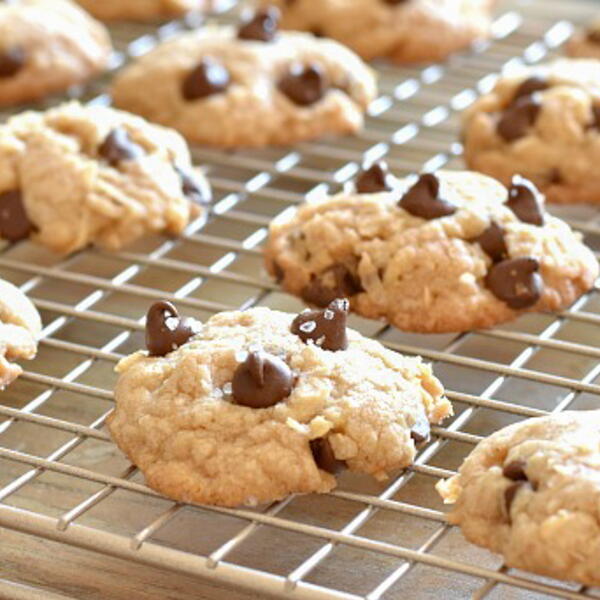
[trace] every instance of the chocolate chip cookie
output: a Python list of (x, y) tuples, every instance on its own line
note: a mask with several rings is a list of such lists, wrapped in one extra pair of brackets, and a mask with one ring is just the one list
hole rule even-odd
[(111, 108), (70, 103), (44, 112), (26, 112), (16, 116), (0, 127), (0, 239), (15, 242), (30, 237), (59, 253), (69, 253), (91, 244), (115, 250), (149, 232), (181, 233), (192, 217), (204, 215), (210, 195), (208, 184), (202, 175), (193, 171), (186, 142), (176, 132), (149, 123), (139, 117)]
[(84, 82), (106, 69), (112, 47), (108, 33), (104, 27), (68, 0), (17, 0), (0, 4), (0, 106), (36, 100)]
[(367, 61), (381, 56), (400, 63), (428, 62), (443, 60), (453, 52), (466, 48), (476, 40), (487, 37), (490, 24), (490, 16), (493, 0), (320, 0), (317, 7), (314, 0), (259, 0), (258, 4), (264, 6), (276, 4), (282, 11), (282, 26), (287, 29), (308, 31), (337, 40), (355, 51)]
[(561, 59), (552, 63), (530, 67), (522, 67), (500, 78), (492, 91), (479, 99), (466, 113), (463, 130), (465, 159), (469, 167), (490, 175), (508, 184), (513, 175), (520, 174), (534, 182), (545, 194), (549, 202), (570, 203), (600, 203), (600, 174), (596, 166), (600, 160), (600, 69), (597, 61), (589, 59)]
[(99, 19), (107, 21), (122, 20), (151, 21), (181, 16), (193, 10), (205, 10), (217, 4), (217, 0), (75, 0), (90, 13)]
[(21, 374), (22, 369), (12, 361), (23, 359), (31, 359), (35, 357), (37, 350), (37, 343), (42, 327), (39, 314), (29, 299), (17, 287), (6, 281), (0, 279), (0, 391)]
[(165, 495), (181, 501), (234, 506), (270, 502), (294, 493), (327, 492), (336, 486), (335, 472), (344, 467), (385, 479), (390, 471), (410, 465), (415, 455), (415, 445), (429, 438), (429, 423), (438, 423), (452, 411), (440, 384), (420, 358), (402, 356), (346, 327), (347, 302), (338, 298), (325, 309), (293, 315), (264, 308), (219, 313), (203, 324), (181, 317), (171, 303), (157, 302), (148, 311), (146, 330), (147, 349), (123, 359), (116, 368), (120, 375), (115, 391), (116, 409), (109, 419), (109, 429), (116, 443), (144, 474), (149, 485)]
[(464, 462), (456, 476), (439, 483), (437, 487), (445, 502), (455, 504), (447, 519), (453, 524), (459, 525), (468, 540), (503, 555), (507, 566), (528, 570), (551, 577), (576, 581), (593, 586), (600, 585), (598, 566), (600, 559), (598, 508), (600, 501), (600, 411), (567, 412), (529, 420), (504, 428), (481, 442)]
[(531, 182), (516, 175), (507, 188), (493, 179), (476, 173), (443, 171), (397, 181), (384, 166), (376, 163), (359, 177), (354, 188), (338, 195), (302, 205), (294, 215), (273, 222), (265, 249), (266, 267), (284, 289), (303, 298), (309, 304), (323, 306), (339, 295), (349, 297), (352, 309), (363, 316), (383, 319), (403, 330), (434, 333), (461, 331), (489, 327), (512, 319), (525, 311), (558, 310), (567, 306), (592, 286), (598, 274), (598, 264), (593, 254), (566, 224), (544, 211), (544, 198)]
[(223, 147), (256, 147), (272, 144), (287, 144), (319, 137), (326, 134), (349, 134), (361, 128), (366, 107), (375, 96), (376, 88), (373, 73), (353, 52), (332, 41), (319, 39), (307, 33), (277, 31), (278, 11), (271, 9), (259, 12), (237, 26), (208, 27), (171, 38), (124, 69), (115, 80), (112, 91), (116, 105), (159, 123), (173, 127), (193, 142)]
[(600, 15), (586, 27), (576, 32), (572, 37), (567, 44), (567, 54), (574, 58), (591, 58), (600, 59)]

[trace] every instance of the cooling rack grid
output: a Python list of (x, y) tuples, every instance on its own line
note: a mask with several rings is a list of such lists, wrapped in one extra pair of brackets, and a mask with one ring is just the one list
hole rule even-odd
[[(62, 260), (27, 242), (0, 248), (0, 275), (18, 283), (41, 310), (45, 326), (37, 359), (25, 365), (26, 373), (0, 396), (0, 527), (176, 572), (289, 598), (364, 600), (431, 597), (492, 599), (600, 597), (600, 591), (503, 568), (500, 558), (466, 543), (457, 529), (444, 524), (442, 505), (433, 488), (438, 479), (452, 474), (475, 443), (498, 428), (521, 419), (566, 409), (596, 408), (600, 400), (599, 297), (597, 288), (560, 315), (530, 315), (501, 328), (458, 335), (417, 336), (353, 316), (350, 325), (396, 350), (430, 359), (454, 403), (456, 415), (441, 427), (434, 427), (432, 440), (419, 454), (414, 466), (381, 485), (357, 474), (343, 473), (338, 489), (324, 496), (298, 496), (258, 509), (226, 509), (186, 506), (166, 500), (146, 487), (140, 474), (115, 450), (103, 425), (112, 405), (115, 361), (143, 345), (142, 319), (151, 300), (170, 298), (187, 314), (203, 320), (218, 310), (263, 305), (290, 311), (301, 310), (301, 303), (279, 291), (263, 272), (260, 250), (270, 220), (310, 196), (338, 189), (356, 174), (362, 162), (384, 157), (398, 174), (441, 167), (462, 168), (457, 136), (459, 113), (493, 84), (497, 72), (514, 62), (536, 63), (558, 52), (576, 24), (587, 21), (594, 11), (594, 1), (516, 1), (501, 2), (492, 40), (444, 64), (418, 69), (378, 64), (381, 94), (370, 108), (366, 129), (357, 136), (260, 151), (229, 153), (194, 147), (195, 163), (206, 166), (216, 197), (209, 222), (194, 221), (180, 239), (149, 237), (117, 254), (88, 249)], [(114, 68), (181, 29), (198, 25), (190, 21), (175, 21), (160, 27), (116, 26), (111, 29), (118, 49)], [(600, 219), (595, 209), (551, 208), (583, 232), (593, 249), (600, 245)], [(61, 600), (73, 597), (16, 585), (0, 567), (0, 597)], [(104, 80), (90, 90), (73, 90), (71, 95), (108, 103)]]

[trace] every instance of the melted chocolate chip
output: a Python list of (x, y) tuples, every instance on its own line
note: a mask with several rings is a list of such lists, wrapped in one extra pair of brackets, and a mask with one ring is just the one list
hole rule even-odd
[(424, 412), (417, 418), (417, 420), (412, 427), (410, 435), (416, 446), (417, 445), (422, 444), (430, 439), (430, 425), (428, 420)]
[(210, 203), (211, 197), (210, 189), (205, 182), (194, 176), (194, 173), (177, 166), (174, 167), (180, 177), (182, 192), (190, 202), (201, 205), (206, 205)]
[(593, 106), (592, 107), (592, 119), (591, 123), (589, 127), (591, 129), (596, 129), (600, 130), (600, 105), (595, 105)]
[(587, 41), (588, 41), (594, 44), (599, 44), (600, 46), (600, 30), (599, 28), (595, 28), (587, 31), (586, 37)]
[(272, 7), (267, 7), (267, 8), (256, 12), (251, 19), (244, 22), (240, 27), (238, 31), (238, 39), (251, 40), (266, 42), (272, 41), (277, 32), (280, 15), (279, 9)]
[(26, 64), (26, 52), (22, 47), (14, 46), (0, 51), (0, 78), (10, 78), (17, 74)]
[(146, 317), (146, 346), (150, 356), (164, 356), (184, 344), (198, 332), (198, 323), (190, 318), (180, 318), (177, 310), (171, 302), (165, 301), (158, 301), (151, 306)]
[(184, 99), (190, 101), (204, 98), (225, 91), (230, 83), (230, 75), (228, 71), (224, 66), (213, 59), (204, 56), (199, 63), (185, 78), (182, 83), (181, 91)]
[(534, 124), (541, 108), (539, 101), (533, 96), (526, 96), (520, 98), (506, 109), (502, 115), (497, 125), (497, 132), (506, 142), (511, 142), (525, 136), (530, 127)]
[(325, 307), (337, 298), (344, 297), (351, 297), (364, 291), (361, 285), (359, 278), (347, 267), (341, 264), (336, 264), (317, 275), (313, 276), (310, 283), (302, 289), (301, 294), (302, 298), (309, 303), (321, 307)]
[(457, 207), (450, 202), (439, 197), (440, 184), (438, 178), (433, 174), (427, 173), (420, 175), (418, 180), (404, 195), (400, 200), (398, 205), (411, 214), (425, 219), (429, 220), (450, 215), (456, 213)]
[(500, 261), (507, 257), (508, 251), (504, 237), (504, 230), (496, 223), (492, 221), (488, 227), (478, 236), (472, 239), (473, 242), (478, 243), (484, 252), (495, 262)]
[(121, 161), (135, 160), (144, 155), (145, 151), (142, 147), (133, 141), (125, 129), (117, 127), (108, 134), (98, 149), (99, 155), (109, 162), (112, 166), (117, 166)]
[(336, 474), (344, 468), (345, 463), (336, 459), (330, 443), (327, 438), (320, 438), (310, 441), (310, 447), (313, 457), (318, 468), (332, 474)]
[(522, 257), (502, 261), (492, 266), (485, 279), (486, 286), (496, 297), (506, 303), (511, 309), (522, 309), (535, 305), (540, 298), (543, 287), (543, 281), (538, 272), (539, 264), (536, 259), (529, 257)]
[(306, 106), (311, 105), (317, 102), (324, 96), (326, 89), (326, 83), (322, 68), (315, 64), (305, 65), (299, 63), (295, 63), (290, 66), (289, 71), (279, 82), (278, 89), (294, 103), (301, 106)]
[(548, 184), (555, 184), (557, 185), (563, 183), (563, 179), (560, 170), (557, 168), (551, 168), (547, 173), (545, 179)]
[(516, 481), (507, 487), (504, 493), (506, 511), (510, 520), (510, 510), (513, 502), (518, 491), (525, 485), (528, 485), (523, 481)]
[(513, 102), (525, 96), (529, 96), (536, 92), (545, 90), (550, 87), (546, 80), (538, 76), (532, 76), (521, 83), (516, 90), (513, 97)]
[(505, 205), (523, 222), (539, 226), (544, 225), (544, 214), (542, 197), (540, 193), (532, 182), (519, 176), (514, 176), (508, 191), (508, 199)]
[(254, 351), (249, 353), (247, 359), (237, 367), (232, 380), (232, 395), (236, 403), (252, 408), (266, 408), (275, 405), (290, 395), (294, 382), (294, 376), (288, 365), (280, 358), (262, 351)]
[(19, 191), (14, 190), (0, 193), (0, 238), (13, 242), (27, 238), (35, 229), (28, 217)]
[(391, 186), (388, 184), (389, 172), (387, 165), (384, 161), (378, 161), (373, 164), (367, 169), (360, 174), (355, 183), (356, 191), (361, 194), (374, 193), (392, 190)]
[(524, 460), (514, 460), (506, 464), (503, 468), (503, 476), (513, 481), (527, 481), (528, 479), (524, 469), (525, 469), (526, 463)]
[(301, 313), (293, 320), (290, 331), (301, 338), (304, 343), (311, 341), (325, 350), (334, 351), (344, 350), (348, 347), (346, 324), (349, 305), (348, 300), (338, 299), (330, 303), (328, 307), (322, 310), (308, 310)]

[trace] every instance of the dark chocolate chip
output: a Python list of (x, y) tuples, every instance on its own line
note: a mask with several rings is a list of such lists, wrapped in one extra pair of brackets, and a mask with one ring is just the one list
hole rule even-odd
[(499, 262), (492, 266), (485, 279), (486, 286), (496, 297), (506, 303), (511, 309), (522, 309), (535, 305), (540, 298), (543, 287), (543, 282), (539, 272), (539, 264), (536, 259), (529, 257), (520, 257)]
[(21, 193), (16, 190), (0, 193), (0, 238), (13, 242), (27, 238), (36, 229), (29, 219), (24, 206)]
[(294, 103), (301, 106), (306, 106), (311, 105), (317, 102), (324, 96), (326, 89), (326, 84), (324, 75), (321, 67), (315, 64), (305, 65), (299, 63), (295, 63), (290, 66), (289, 71), (279, 82), (278, 89)]
[(531, 181), (519, 176), (514, 176), (508, 191), (508, 199), (505, 205), (523, 222), (539, 226), (544, 225), (544, 213), (542, 196), (536, 187)]
[(389, 172), (387, 165), (384, 161), (379, 161), (374, 163), (367, 169), (361, 172), (355, 183), (356, 191), (361, 194), (374, 193), (392, 190), (391, 186), (388, 184)]
[(557, 168), (551, 168), (547, 173), (545, 179), (548, 184), (553, 184), (557, 185), (563, 183), (563, 179), (560, 170)]
[(424, 412), (417, 418), (411, 430), (410, 435), (416, 446), (430, 440), (430, 425), (428, 420)]
[(201, 205), (206, 205), (210, 203), (211, 197), (210, 189), (206, 183), (195, 176), (193, 172), (177, 166), (174, 167), (180, 177), (182, 192), (190, 202)]
[(510, 484), (505, 490), (504, 494), (506, 510), (507, 514), (510, 520), (510, 510), (513, 502), (518, 491), (525, 485), (528, 485), (523, 481), (517, 481)]
[(17, 74), (26, 64), (26, 52), (21, 46), (13, 46), (0, 51), (0, 78), (10, 78)]
[(330, 443), (327, 438), (317, 438), (317, 439), (310, 441), (310, 448), (316, 464), (318, 468), (332, 474), (336, 474), (344, 468), (345, 463), (336, 459)]
[(108, 134), (98, 149), (99, 155), (109, 162), (112, 166), (116, 166), (123, 161), (136, 160), (145, 154), (144, 149), (132, 140), (127, 131), (123, 128), (117, 127)]
[(226, 90), (230, 83), (230, 75), (227, 69), (221, 64), (212, 58), (204, 57), (194, 69), (184, 78), (181, 89), (184, 99), (190, 101), (205, 98), (212, 95), (220, 93)]
[(351, 297), (364, 291), (359, 279), (349, 268), (341, 264), (336, 264), (317, 275), (313, 276), (309, 284), (302, 289), (301, 295), (304, 300), (309, 303), (323, 308), (337, 298), (344, 297)]
[(323, 29), (317, 26), (315, 26), (310, 29), (310, 31), (314, 36), (318, 38), (322, 38), (326, 36)]
[(600, 105), (596, 105), (592, 106), (592, 120), (589, 126), (590, 129), (595, 129), (600, 130)]
[(493, 221), (492, 221), (488, 227), (478, 236), (472, 239), (473, 242), (478, 243), (483, 251), (495, 262), (501, 261), (508, 256), (508, 250), (505, 241), (503, 228)]
[(344, 299), (336, 299), (328, 307), (322, 310), (308, 310), (301, 313), (293, 320), (291, 327), (291, 332), (300, 337), (305, 343), (311, 341), (325, 350), (335, 351), (344, 350), (348, 347), (346, 324), (349, 305), (348, 301)]
[(249, 353), (245, 361), (238, 366), (233, 376), (232, 383), (232, 395), (236, 403), (252, 408), (268, 408), (278, 403), (290, 395), (294, 382), (294, 376), (290, 368), (282, 359), (262, 351), (254, 351)]
[(450, 202), (439, 197), (440, 185), (438, 178), (432, 173), (421, 174), (418, 180), (404, 195), (400, 200), (398, 205), (411, 214), (425, 219), (429, 220), (450, 215), (456, 213), (457, 207)]
[(251, 40), (266, 42), (272, 41), (277, 32), (280, 15), (279, 9), (273, 7), (268, 7), (258, 11), (249, 19), (242, 23), (238, 31), (238, 39)]
[(503, 476), (513, 481), (527, 481), (528, 479), (524, 469), (525, 469), (526, 463), (524, 460), (514, 460), (503, 466)]
[(146, 318), (146, 346), (150, 356), (163, 356), (183, 345), (198, 332), (198, 323), (191, 318), (180, 318), (177, 309), (170, 301), (160, 301), (153, 304), (148, 311)]
[(594, 44), (599, 44), (600, 46), (600, 29), (598, 28), (594, 28), (587, 31), (586, 38), (588, 41)]
[(497, 124), (497, 132), (506, 142), (511, 142), (525, 136), (530, 127), (534, 124), (541, 108), (539, 101), (533, 96), (525, 96), (520, 98), (512, 104), (505, 110)]
[(536, 92), (545, 90), (550, 87), (546, 80), (538, 76), (533, 76), (523, 81), (517, 88), (512, 101), (514, 102), (523, 97), (532, 95)]

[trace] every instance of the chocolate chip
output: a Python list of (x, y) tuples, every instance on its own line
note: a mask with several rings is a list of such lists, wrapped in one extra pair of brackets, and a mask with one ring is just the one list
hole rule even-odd
[(160, 301), (153, 304), (148, 311), (146, 318), (146, 346), (150, 356), (163, 356), (183, 345), (198, 332), (199, 325), (195, 320), (188, 318), (180, 318), (177, 310), (171, 302), (165, 301)]
[(302, 289), (301, 294), (302, 298), (307, 302), (317, 306), (324, 307), (337, 298), (344, 297), (351, 297), (364, 291), (361, 285), (359, 278), (347, 267), (341, 264), (336, 264), (317, 275), (313, 276), (309, 284)]
[(383, 0), (384, 3), (393, 6), (405, 3), (409, 0)]
[(322, 38), (325, 37), (325, 33), (324, 33), (323, 29), (317, 26), (315, 26), (310, 29), (310, 31), (314, 36), (318, 38)]
[(13, 242), (27, 238), (36, 229), (29, 219), (24, 206), (21, 193), (18, 191), (14, 190), (0, 193), (0, 238)]
[(557, 168), (551, 168), (547, 173), (545, 177), (547, 184), (553, 184), (557, 185), (563, 183), (563, 179), (560, 170)]
[(21, 47), (17, 46), (13, 46), (0, 51), (0, 78), (7, 78), (12, 77), (18, 73), (26, 64), (26, 51)]
[(127, 131), (123, 128), (117, 127), (108, 134), (98, 149), (99, 155), (108, 161), (112, 166), (116, 166), (123, 161), (136, 160), (145, 154), (144, 149), (132, 140)]
[(279, 82), (278, 89), (294, 103), (301, 106), (307, 106), (316, 103), (324, 96), (326, 89), (325, 78), (321, 67), (315, 64), (305, 65), (299, 63), (295, 63), (290, 66), (289, 71)]
[(528, 479), (524, 469), (525, 469), (526, 463), (524, 460), (514, 460), (506, 464), (503, 468), (503, 476), (513, 481), (527, 481)]
[(430, 425), (428, 420), (424, 412), (417, 418), (411, 430), (410, 435), (416, 446), (430, 440)]
[(345, 467), (345, 463), (336, 459), (333, 450), (329, 441), (327, 438), (319, 438), (310, 441), (310, 447), (313, 457), (318, 468), (331, 474), (335, 474), (341, 471)]
[(502, 261), (492, 266), (485, 279), (486, 285), (495, 296), (506, 303), (511, 309), (522, 309), (535, 305), (540, 298), (543, 287), (543, 281), (538, 272), (539, 264), (536, 259), (529, 257), (522, 257)]
[(418, 180), (404, 195), (400, 200), (398, 205), (411, 214), (425, 219), (429, 220), (450, 215), (456, 213), (457, 207), (450, 202), (439, 197), (440, 184), (438, 178), (433, 174), (427, 173), (420, 175)]
[(530, 127), (534, 124), (541, 108), (539, 101), (533, 96), (526, 96), (520, 98), (506, 109), (502, 115), (497, 125), (497, 132), (506, 142), (511, 142), (525, 136)]
[(508, 251), (504, 237), (504, 230), (496, 222), (492, 221), (488, 227), (478, 236), (472, 239), (471, 241), (479, 244), (482, 250), (495, 262), (502, 260), (508, 255)]
[(187, 170), (177, 166), (174, 167), (179, 176), (181, 181), (182, 192), (190, 202), (201, 205), (206, 205), (210, 203), (211, 196), (209, 187), (205, 182), (196, 177), (193, 172)]
[(238, 39), (251, 40), (266, 42), (272, 41), (277, 32), (280, 15), (279, 9), (273, 7), (267, 7), (267, 8), (256, 12), (253, 17), (243, 23), (238, 30)]
[(234, 373), (232, 381), (232, 395), (236, 403), (252, 408), (266, 408), (275, 405), (290, 395), (294, 382), (294, 376), (290, 368), (282, 359), (262, 351), (254, 351), (249, 354), (245, 361), (238, 366)]
[(588, 41), (594, 44), (600, 44), (600, 29), (596, 28), (587, 31), (586, 37), (587, 41)]
[(596, 105), (592, 106), (592, 120), (590, 125), (589, 128), (594, 129), (600, 130), (600, 105)]
[(510, 520), (510, 510), (513, 502), (518, 491), (525, 485), (528, 485), (523, 481), (516, 481), (508, 486), (505, 490), (504, 494), (506, 510), (507, 514)]
[(199, 63), (185, 78), (182, 83), (181, 91), (185, 100), (191, 101), (204, 98), (225, 91), (230, 83), (230, 75), (227, 69), (223, 65), (211, 58), (204, 57)]
[(384, 161), (378, 161), (373, 164), (367, 169), (362, 171), (355, 183), (356, 191), (361, 194), (374, 193), (392, 190), (391, 186), (388, 184), (389, 172), (387, 165)]
[(300, 337), (305, 343), (311, 341), (325, 350), (335, 351), (344, 350), (348, 347), (346, 324), (349, 307), (348, 301), (344, 299), (337, 299), (330, 303), (328, 307), (322, 310), (308, 310), (301, 313), (293, 320), (291, 327), (291, 332)]
[(508, 190), (508, 199), (505, 205), (523, 222), (539, 226), (544, 225), (544, 213), (542, 197), (539, 191), (531, 181), (519, 176), (514, 176)]
[(275, 280), (279, 283), (284, 280), (285, 274), (280, 264), (276, 261), (273, 261), (272, 265), (273, 273)]
[(550, 87), (546, 80), (538, 76), (532, 76), (521, 83), (517, 88), (513, 96), (513, 102), (525, 96), (530, 96), (536, 92), (545, 90)]

